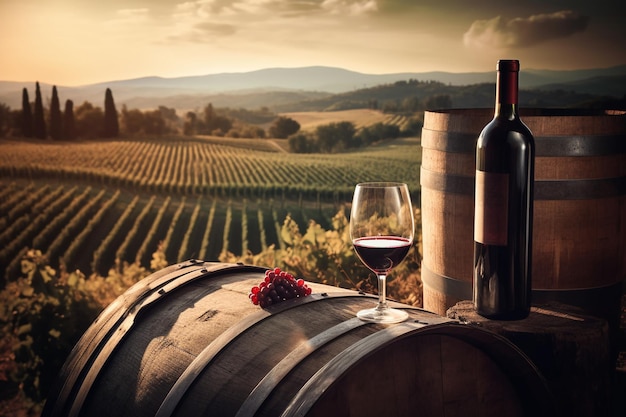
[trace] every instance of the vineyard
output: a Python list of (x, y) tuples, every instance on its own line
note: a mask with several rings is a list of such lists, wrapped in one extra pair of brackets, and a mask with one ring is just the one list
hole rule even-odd
[(395, 180), (407, 182), (417, 199), (418, 189), (419, 145), (415, 139), (402, 139), (386, 145), (356, 152), (333, 155), (309, 155), (287, 154), (269, 140), (243, 141), (221, 138), (170, 138), (162, 139), (66, 143), (8, 140), (0, 141), (0, 270), (6, 281), (19, 275), (21, 257), (29, 247), (41, 250), (54, 268), (63, 263), (69, 270), (78, 269), (87, 274), (94, 272), (103, 275), (119, 261), (149, 266), (152, 254), (161, 245), (169, 264), (192, 257), (216, 261), (223, 252), (231, 252), (236, 256), (261, 252), (271, 245), (279, 247), (283, 244), (280, 231), (286, 217), (291, 216), (303, 231), (311, 219), (325, 228), (330, 228), (331, 219), (350, 200), (355, 183), (372, 180)]
[(302, 112), (284, 113), (283, 116), (291, 118), (297, 121), (301, 126), (302, 130), (310, 131), (321, 125), (336, 122), (348, 121), (354, 124), (355, 128), (358, 129), (377, 123), (382, 123), (390, 125), (397, 125), (402, 131), (412, 119), (409, 116), (400, 114), (383, 113), (375, 110), (359, 109), (354, 110), (348, 110), (332, 112)]

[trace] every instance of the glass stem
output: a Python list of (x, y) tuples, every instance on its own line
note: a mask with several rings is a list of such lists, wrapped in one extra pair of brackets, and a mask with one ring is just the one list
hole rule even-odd
[(382, 310), (388, 308), (387, 302), (386, 299), (386, 274), (377, 274), (378, 278), (378, 288), (379, 300), (377, 308), (378, 310)]

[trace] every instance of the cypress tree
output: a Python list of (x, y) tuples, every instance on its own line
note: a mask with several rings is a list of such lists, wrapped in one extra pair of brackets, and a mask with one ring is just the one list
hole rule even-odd
[(40, 139), (44, 139), (47, 137), (46, 128), (43, 105), (39, 83), (37, 81), (36, 86), (36, 94), (34, 110), (33, 131), (33, 136)]
[(33, 119), (31, 106), (30, 104), (28, 92), (26, 88), (23, 88), (22, 99), (22, 114), (21, 127), (23, 136), (29, 138), (33, 136)]
[(60, 104), (59, 100), (56, 86), (53, 86), (51, 103), (50, 104), (50, 135), (52, 139), (56, 140), (60, 140), (63, 138), (62, 123), (62, 117), (60, 108)]
[(111, 90), (107, 87), (105, 94), (104, 128), (103, 133), (104, 137), (119, 137), (119, 128), (118, 115), (115, 106)]
[(76, 138), (75, 125), (74, 113), (73, 108), (73, 101), (68, 99), (65, 103), (65, 107), (63, 115), (63, 125), (62, 123), (63, 131), (63, 138), (67, 140), (73, 140)]

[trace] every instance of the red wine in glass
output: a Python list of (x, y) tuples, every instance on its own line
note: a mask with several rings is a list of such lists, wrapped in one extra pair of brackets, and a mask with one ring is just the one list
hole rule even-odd
[(377, 273), (382, 273), (387, 274), (392, 268), (400, 263), (406, 257), (411, 245), (411, 241), (405, 238), (392, 236), (381, 236), (379, 237), (368, 237), (355, 239), (353, 243), (355, 251), (360, 259), (368, 268)]
[(384, 323), (395, 323), (403, 321), (409, 317), (406, 311), (389, 307), (386, 298), (386, 278), (389, 272), (404, 259), (413, 243), (414, 233), (414, 219), (409, 191), (406, 184), (389, 182), (358, 183), (353, 197), (350, 218), (350, 233), (355, 251), (362, 262), (377, 275), (379, 299), (376, 307), (359, 311), (357, 315), (361, 320)]

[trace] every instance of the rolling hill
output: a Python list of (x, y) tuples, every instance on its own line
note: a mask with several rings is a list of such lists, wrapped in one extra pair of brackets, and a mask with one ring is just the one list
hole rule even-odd
[[(210, 102), (219, 107), (253, 108), (279, 106), (283, 109), (294, 103), (300, 103), (331, 98), (336, 95), (344, 95), (364, 90), (370, 93), (377, 87), (410, 80), (438, 82), (450, 90), (456, 87), (466, 88), (482, 84), (493, 84), (495, 77), (493, 72), (475, 73), (460, 73), (438, 72), (380, 74), (366, 74), (338, 68), (316, 66), (297, 68), (271, 68), (248, 72), (215, 74), (170, 78), (152, 76), (126, 80), (117, 80), (82, 86), (56, 86), (61, 100), (72, 99), (76, 105), (88, 101), (97, 105), (103, 101), (105, 88), (111, 88), (118, 106), (126, 105), (131, 108), (154, 108), (159, 105), (181, 109), (199, 108)], [(626, 66), (584, 70), (557, 71), (528, 69), (520, 74), (520, 85), (522, 89), (543, 91), (556, 90), (568, 91), (576, 94), (619, 97), (626, 95)], [(22, 89), (27, 87), (31, 100), (34, 99), (35, 80), (25, 81), (0, 81), (0, 101), (13, 109), (21, 106)], [(41, 85), (44, 101), (50, 97), (52, 86), (42, 81)]]

